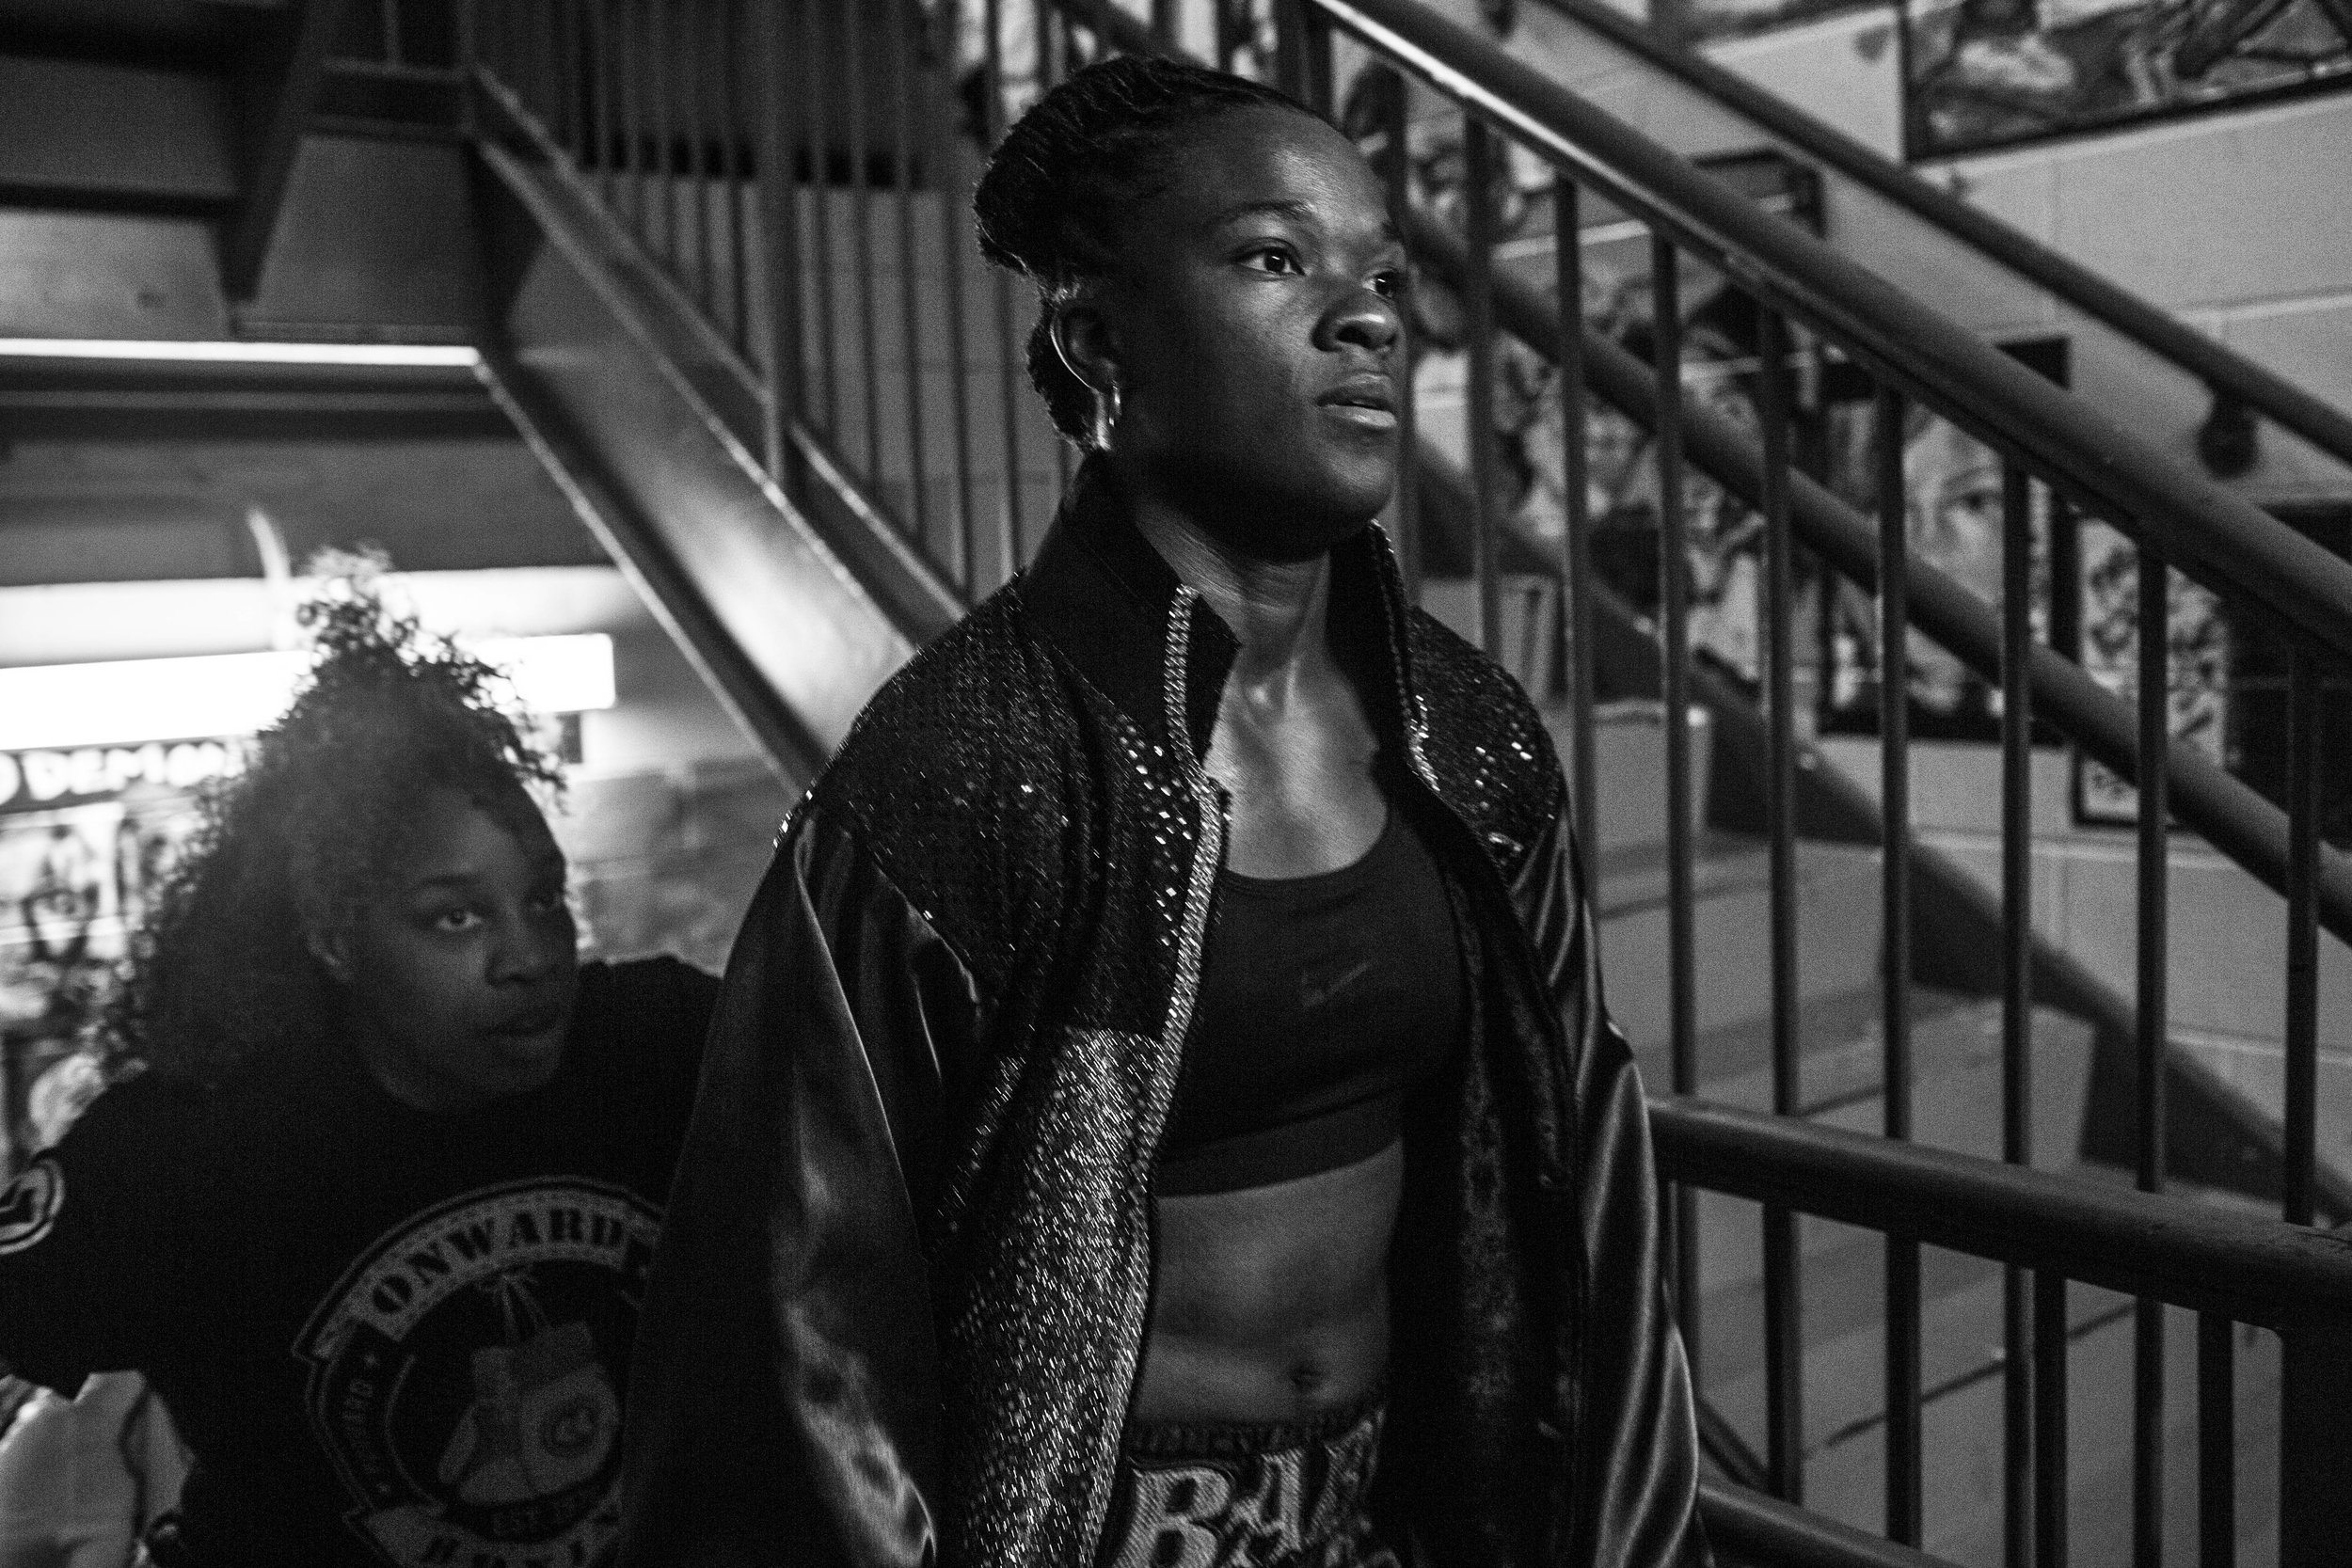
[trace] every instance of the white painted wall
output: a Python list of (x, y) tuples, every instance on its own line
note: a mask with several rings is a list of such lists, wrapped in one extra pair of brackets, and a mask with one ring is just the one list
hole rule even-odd
[[(2340, 93), (2185, 118), (2009, 150), (1929, 162), (1917, 169), (1961, 197), (2214, 336), (2308, 391), (2352, 409), (2352, 94)], [(1900, 87), (1896, 10), (1872, 7), (1811, 24), (1710, 46), (1711, 57), (1890, 157), (1900, 157)], [(1933, 288), (1919, 291), (1969, 326), (1999, 338), (2070, 327), (2059, 311), (2026, 292)], [(2261, 500), (2352, 495), (2352, 478), (2273, 430), (2264, 432), (2265, 460), (2241, 486)], [(1841, 204), (1832, 192), (1831, 239), (1902, 283), (1912, 279), (1901, 244), (1857, 202)], [(2101, 386), (2102, 374), (2131, 380), (2131, 366), (2093, 366), (2090, 386), (2138, 406), (2145, 397)], [(2178, 410), (2143, 429), (2171, 443), (2185, 437)], [(1919, 279), (1942, 283), (1941, 269)]]
[[(2339, 94), (2207, 115), (1920, 166), (1937, 182), (2318, 395), (2352, 409), (2352, 95)], [(2280, 1103), (2285, 925), (2282, 899), (2185, 833), (2172, 853), (2169, 982), (2173, 1034), (2259, 1103)], [(1874, 7), (1810, 25), (1714, 46), (1712, 57), (1890, 156), (1900, 156), (1900, 86), (1893, 8)], [(2052, 754), (2037, 768), (2036, 926), (2129, 997), (2134, 990), (2136, 869), (2130, 833), (2069, 822), (2065, 759)], [(2077, 386), (2134, 416), (2141, 431), (2180, 451), (2204, 410), (2193, 388), (2164, 385), (2117, 344), (2083, 331), (2043, 298), (2000, 288), (1935, 287), (1931, 296), (1965, 324), (1994, 339), (2057, 330), (2078, 336)], [(1915, 816), (1927, 840), (1951, 852), (1990, 887), (1998, 884), (1997, 761), (1989, 749), (1951, 749), (1930, 767), (1915, 766)], [(2321, 1156), (2352, 1170), (2352, 953), (2322, 936)], [(2263, 431), (2264, 459), (2239, 486), (2257, 500), (2352, 497), (2352, 477), (2274, 430)], [(1902, 225), (1832, 192), (1832, 241), (1907, 282)], [(1876, 780), (1867, 746), (1843, 760), (1857, 780)]]
[[(2306, 388), (2352, 409), (2352, 93), (2208, 115), (1926, 166), (1920, 173), (2219, 339)], [(1867, 189), (1824, 174), (1826, 238), (1935, 309), (1994, 341), (2061, 333), (2072, 341), (2074, 388), (2141, 437), (2185, 456), (2209, 406), (2204, 389)], [(2171, 1012), (2176, 1035), (2259, 1102), (2279, 1102), (2284, 952), (2282, 900), (2190, 835), (2176, 835), (2172, 867)], [(1900, 55), (1894, 8), (1874, 6), (1788, 29), (1712, 46), (1711, 56), (1890, 159), (1901, 156)], [(2036, 925), (2128, 997), (2134, 990), (2134, 867), (2130, 833), (2071, 823), (2065, 758), (2055, 753), (2037, 764)], [(1675, 150), (1692, 155), (1772, 146), (1757, 128), (1597, 35), (1531, 3), (1508, 48)], [(1945, 748), (1915, 765), (1914, 817), (1926, 838), (1997, 886), (1997, 757), (1990, 748)], [(2323, 937), (2322, 1154), (2352, 1170), (2352, 952)], [(2352, 475), (2273, 429), (2263, 431), (2263, 461), (2236, 485), (2257, 501), (2352, 497)], [(1876, 753), (1866, 744), (1831, 756), (1874, 788)], [(1435, 423), (1457, 427), (1459, 397), (1436, 387)], [(1476, 26), (1475, 0), (1438, 0), (1456, 20)]]

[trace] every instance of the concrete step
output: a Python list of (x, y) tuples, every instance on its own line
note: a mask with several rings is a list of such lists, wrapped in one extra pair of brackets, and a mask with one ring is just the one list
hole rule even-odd
[[(1697, 843), (1693, 871), (1697, 1027), (1703, 1036), (1713, 1036), (1768, 1019), (1771, 1007), (1770, 853), (1763, 841), (1709, 832)], [(1600, 925), (1604, 980), (1610, 1009), (1639, 1052), (1661, 1048), (1670, 1035), (1668, 874), (1663, 845), (1643, 844), (1604, 851), (1594, 865), (1596, 915)], [(1881, 918), (1876, 851), (1850, 846), (1804, 842), (1797, 847), (1799, 993), (1809, 1004), (1853, 993), (1873, 985), (1880, 963)]]
[[(1999, 1005), (1924, 991), (1915, 995), (1912, 1035), (1915, 1142), (1987, 1158), (1998, 1158), (2001, 1097)], [(1813, 1120), (1852, 1131), (1875, 1132), (1883, 1124), (1879, 997), (1875, 987), (1808, 1006), (1801, 1015), (1800, 1101)], [(1699, 1207), (1704, 1329), (1711, 1338), (1718, 1315), (1734, 1342), (1752, 1339), (1760, 1357), (1762, 1244), (1758, 1205), (1719, 1195), (1701, 1194)], [(2090, 1035), (2087, 1026), (2066, 1015), (2040, 1008), (2035, 1015), (2030, 1135), (2037, 1169), (2076, 1170), (2076, 1153), (2090, 1072)], [(1768, 1024), (1724, 1032), (1701, 1040), (1701, 1095), (1755, 1110), (1771, 1108)], [(1803, 1218), (1798, 1226), (1801, 1255), (1808, 1259), (1832, 1254), (1867, 1234), (1821, 1220)], [(1658, 1087), (1660, 1069), (1644, 1060), (1645, 1084)]]
[[(1596, 821), (1598, 855), (1665, 843), (1667, 810), (1666, 733), (1663, 705), (1648, 699), (1629, 699), (1598, 705), (1595, 717)], [(1704, 832), (1711, 755), (1710, 714), (1704, 707), (1690, 708), (1692, 793), (1689, 820), (1692, 832)], [(1569, 711), (1562, 703), (1538, 705), (1564, 768), (1570, 766), (1575, 742)]]
[[(1968, 1568), (1994, 1568), (2002, 1561), (2004, 1386), (2002, 1269), (1983, 1259), (1931, 1250), (1923, 1256), (1922, 1356), (1926, 1549)], [(1862, 1529), (1883, 1527), (1884, 1462), (1882, 1242), (1850, 1231), (1848, 1244), (1805, 1263), (1804, 1439), (1806, 1505)], [(2128, 1517), (2132, 1470), (2134, 1317), (2128, 1298), (2078, 1285), (2069, 1291), (2069, 1509), (2074, 1536), (2072, 1563), (2121, 1568), (2131, 1560), (2130, 1532), (2114, 1525)], [(2272, 1560), (2264, 1540), (2272, 1529), (2280, 1369), (2275, 1338), (2241, 1328), (2236, 1377), (2242, 1563)], [(2196, 1335), (2193, 1314), (2167, 1311), (2165, 1402), (2168, 1560), (2192, 1560), (2195, 1547)], [(1740, 1341), (1719, 1332), (1708, 1341), (1702, 1371), (1708, 1399), (1745, 1434), (1761, 1443), (1764, 1395), (1760, 1351), (1743, 1354)]]
[[(1994, 1261), (1931, 1248), (1922, 1253), (1922, 1339), (1928, 1549), (1959, 1564), (1993, 1566), (2002, 1560), (2004, 1269)], [(1866, 1530), (1882, 1527), (1883, 1508), (1883, 1238), (1876, 1233), (1804, 1217), (1799, 1220), (1806, 1504)], [(2111, 1521), (2129, 1516), (2133, 1323), (2127, 1298), (2080, 1285), (2070, 1291), (2070, 1513), (2076, 1528), (2074, 1561), (2122, 1567), (2130, 1541)], [(1761, 1240), (1758, 1206), (1713, 1195), (1701, 1195), (1701, 1384), (1709, 1402), (1760, 1450), (1765, 1411)], [(1999, 1005), (1926, 991), (1915, 998), (1913, 1033), (1917, 1141), (1980, 1156), (1998, 1155), (2001, 1089)], [(1807, 1007), (1802, 1100), (1815, 1120), (1867, 1132), (1882, 1125), (1878, 994), (1875, 988)], [(2091, 1056), (2089, 1028), (2067, 1015), (2036, 1011), (2031, 1136), (2036, 1167), (2125, 1185), (2129, 1175), (2076, 1160)], [(2279, 1369), (2274, 1338), (2243, 1332), (2237, 1390), (2241, 1448), (2245, 1561), (2261, 1560), (2276, 1477), (2262, 1456), (2275, 1446)], [(2168, 1536), (2179, 1552), (2194, 1548), (2194, 1319), (2168, 1313), (2167, 1390)], [(1768, 1031), (1748, 1026), (1702, 1040), (1703, 1093), (1756, 1107), (1769, 1103)], [(2185, 1197), (2245, 1208), (2233, 1195), (2198, 1191)]]

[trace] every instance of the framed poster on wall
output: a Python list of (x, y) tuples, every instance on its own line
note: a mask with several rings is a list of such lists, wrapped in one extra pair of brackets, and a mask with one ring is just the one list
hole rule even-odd
[[(2169, 576), (2166, 612), (2169, 734), (2173, 744), (2194, 748), (2217, 763), (2226, 764), (2232, 712), (2231, 667), (2232, 629), (2219, 597), (2176, 570)], [(2140, 645), (2138, 553), (2133, 542), (2106, 523), (2086, 518), (2076, 523), (2080, 618), (2077, 657), (2088, 674), (2128, 703), (2137, 704)], [(2137, 788), (2076, 750), (2073, 767), (2074, 809), (2078, 824), (2129, 827), (2137, 821)]]
[[(2273, 803), (2284, 809), (2288, 788), (2287, 721), (2288, 645), (2264, 615), (2212, 594), (2174, 573), (2169, 595), (2172, 724), (2175, 740), (2196, 746)], [(2128, 698), (2137, 690), (2137, 558), (2130, 542), (2102, 524), (2082, 526), (2083, 614), (2079, 656), (2096, 678)], [(2352, 685), (2339, 670), (2324, 673), (2321, 689), (2322, 767), (2319, 831), (2324, 841), (2352, 847)], [(2074, 820), (2086, 826), (2131, 827), (2137, 820), (2137, 793), (2130, 784), (2076, 753), (2074, 790)], [(2352, 500), (2274, 504), (2272, 514), (2332, 552), (2352, 560)]]
[(1873, 0), (1671, 0), (1672, 23), (1679, 37), (1695, 41), (1744, 36), (1813, 21), (1844, 12), (1868, 8)]
[[(2289, 648), (2268, 621), (2256, 615), (2232, 616), (2229, 762), (2232, 771), (2282, 810), (2287, 802), (2288, 764), (2286, 714)], [(2323, 669), (2320, 691), (2321, 714), (2320, 837), (2338, 847), (2352, 847), (2352, 672)], [(2310, 539), (2342, 558), (2352, 560), (2352, 499), (2274, 504), (2268, 510)]]
[(2298, 93), (2352, 87), (2352, 11), (2339, 0), (1903, 0), (1901, 18), (1906, 154), (1916, 161), (2063, 136)]
[(64, 1086), (57, 1074), (90, 1045), (114, 989), (129, 930), (142, 915), (170, 860), (196, 824), (193, 788), (236, 765), (233, 743), (205, 741), (137, 747), (86, 748), (69, 752), (0, 752), (0, 1174), (11, 1170), (56, 1118), (44, 1097)]
[[(2002, 464), (1996, 453), (1933, 412), (1910, 403), (1905, 422), (1903, 465), (1906, 531), (1916, 561), (1935, 568), (1995, 608), (2002, 593)], [(1875, 597), (1858, 585), (1841, 578), (1823, 622), (1819, 730), (1823, 735), (1876, 736), (1880, 728), (1880, 690), (1888, 662), (1881, 647)], [(1915, 627), (1903, 658), (1908, 731), (1915, 739), (1998, 742), (2001, 729), (1997, 689)], [(1827, 483), (1867, 518), (1877, 514), (1873, 469), (1875, 418), (1870, 380), (1842, 365), (1825, 378)], [(2064, 557), (2066, 515), (2040, 484), (2033, 486), (2033, 610), (2036, 637), (2047, 638), (2054, 612), (2066, 609), (2062, 595), (2054, 602), (2051, 562)], [(2003, 344), (2002, 350), (2055, 383), (2068, 381), (2068, 341), (2048, 337)]]

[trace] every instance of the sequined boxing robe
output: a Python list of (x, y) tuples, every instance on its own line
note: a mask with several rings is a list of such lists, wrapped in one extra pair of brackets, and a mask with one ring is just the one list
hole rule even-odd
[[(625, 1488), (624, 1564), (945, 1564), (951, 1568), (1088, 1568), (1097, 1547), (1146, 1323), (1151, 1286), (1151, 1174), (1192, 1009), (1226, 826), (1220, 792), (1200, 765), (1237, 646), (1231, 632), (1144, 541), (1101, 465), (1087, 464), (1034, 567), (922, 652), (880, 692), (789, 821), (734, 952), (638, 1343)], [(1392, 1261), (1393, 1361), (1375, 1515), (1442, 1568), (1693, 1568), (1707, 1560), (1694, 1512), (1697, 1456), (1687, 1374), (1658, 1282), (1659, 1219), (1642, 1094), (1628, 1046), (1602, 1008), (1595, 935), (1565, 820), (1566, 788), (1538, 717), (1510, 677), (1407, 602), (1376, 527), (1333, 551), (1332, 636), (1431, 817), (1462, 938), (1470, 1024), (1440, 1091), (1416, 1097)]]

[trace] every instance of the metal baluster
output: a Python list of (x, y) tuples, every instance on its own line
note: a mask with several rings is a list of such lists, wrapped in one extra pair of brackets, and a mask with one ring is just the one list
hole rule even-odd
[(591, 133), (590, 123), (592, 70), (584, 8), (587, 0), (558, 0), (560, 72), (563, 96), (563, 132), (559, 141), (577, 172), (585, 173), (586, 149)]
[[(1597, 882), (1598, 853), (1593, 572), (1589, 508), (1587, 392), (1584, 360), (1583, 283), (1579, 186), (1563, 175), (1554, 183), (1555, 265), (1562, 332), (1558, 345), (1563, 451), (1564, 515), (1563, 625), (1574, 752), (1571, 762), (1576, 832), (1588, 883)], [(1408, 95), (1402, 90), (1395, 95), (1394, 134), (1396, 138), (1395, 188), (1403, 193), (1409, 178), (1406, 116)]]
[(2066, 1568), (2068, 1554), (2068, 1284), (2063, 1275), (2044, 1271), (2033, 1275), (2034, 1315), (2033, 1345), (2035, 1568)]
[[(1910, 1043), (1910, 902), (1908, 750), (1908, 534), (1903, 470), (1905, 400), (1899, 391), (1882, 385), (1875, 399), (1875, 495), (1879, 522), (1879, 594), (1884, 976), (1883, 1037), (1884, 1135), (1906, 1140), (1912, 1135), (1912, 1064)], [(1886, 1535), (1905, 1544), (1919, 1545), (1922, 1531), (1919, 1252), (1915, 1240), (1890, 1233), (1885, 1240), (1884, 1297)]]
[[(1679, 274), (1678, 253), (1666, 236), (1651, 234), (1650, 269), (1657, 418), (1654, 435), (1658, 494), (1658, 564), (1661, 610), (1663, 732), (1665, 747), (1671, 1078), (1676, 1094), (1690, 1095), (1697, 1091), (1693, 844), (1691, 835), (1690, 657), (1688, 643), (1688, 551), (1682, 480)], [(1701, 1337), (1695, 1190), (1682, 1185), (1674, 1194), (1673, 1214), (1675, 1282), (1679, 1321), (1693, 1386), (1700, 1384)]]
[[(802, 16), (804, 57), (802, 95), (808, 130), (803, 145), (807, 174), (805, 182), (813, 217), (811, 254), (815, 282), (818, 382), (823, 407), (825, 437), (837, 448), (840, 436), (840, 350), (834, 284), (834, 270), (833, 167), (834, 139), (831, 82), (834, 57), (826, 25), (827, 7), (823, 0), (795, 0)], [(799, 200), (797, 190), (789, 183), (784, 188), (787, 199)]]
[[(1022, 564), (1022, 537), (1018, 368), (1022, 362), (1022, 342), (1014, 320), (1011, 278), (999, 268), (993, 277), (998, 343), (1000, 409), (1002, 420), (1002, 499), (996, 581), (1008, 580)], [(987, 27), (985, 64), (988, 89), (987, 143), (993, 150), (1005, 135), (1004, 66), (1000, 38), (1003, 0), (984, 0)], [(1036, 0), (1039, 24), (1043, 22), (1043, 0)]]
[(1333, 94), (1330, 20), (1311, 0), (1275, 0), (1278, 33), (1278, 79), (1280, 86), (1316, 112), (1327, 116), (1332, 113)]
[(2290, 649), (2288, 690), (2288, 825), (2289, 829), (2283, 1119), (2283, 1218), (2290, 1224), (2308, 1226), (2313, 1224), (2316, 1121), (2317, 938), (2316, 882), (2319, 853), (2318, 825), (2323, 758), (2322, 671), (2312, 653), (2298, 642)]
[(2234, 1568), (2236, 1524), (2235, 1514), (2234, 1325), (2227, 1317), (2206, 1312), (2199, 1317), (2198, 1364), (2199, 1394), (2199, 1498), (2200, 1568)]
[[(2143, 538), (2137, 553), (2138, 734), (2137, 1086), (2137, 1181), (2142, 1191), (2162, 1192), (2166, 1170), (2166, 990), (2169, 870), (2167, 773), (2169, 735), (2168, 566)], [(2161, 1568), (2163, 1555), (2164, 1384), (2164, 1304), (2142, 1296), (2136, 1307), (2133, 1529), (2135, 1568)]]
[(903, 361), (910, 501), (906, 515), (914, 539), (927, 553), (931, 549), (924, 465), (925, 454), (919, 292), (915, 268), (914, 207), (911, 168), (915, 142), (911, 131), (912, 103), (912, 68), (906, 33), (912, 11), (893, 8), (890, 16), (890, 64), (894, 100), (894, 152), (902, 317), (900, 340)]
[(514, 21), (512, 6), (492, 4), (480, 18), (481, 25), (478, 40), (480, 62), (501, 85), (518, 95), (514, 70)]
[(1466, 117), (1465, 131), (1468, 256), (1463, 298), (1468, 365), (1466, 420), (1469, 467), (1475, 504), (1471, 546), (1478, 640), (1490, 659), (1502, 657), (1496, 552), (1500, 510), (1494, 449), (1492, 249), (1495, 236), (1493, 203), (1494, 144), (1491, 132), (1474, 117)]
[[(561, 77), (551, 40), (550, 0), (532, 0), (524, 25), (524, 47), (528, 55), (528, 66), (520, 74), (529, 85), (530, 109), (544, 130), (550, 137), (560, 135)], [(387, 40), (387, 53), (389, 63), (400, 63), (396, 17)]]
[[(969, 599), (980, 597), (973, 490), (963, 284), (965, 247), (971, 245), (962, 216), (965, 205), (960, 181), (950, 184), (958, 164), (957, 131), (949, 115), (929, 116), (939, 195), (940, 244), (944, 278), (956, 501), (956, 576)], [(950, 0), (950, 14), (946, 25), (952, 74), (952, 51), (964, 0)]]
[(595, 142), (595, 185), (600, 200), (608, 211), (618, 211), (619, 198), (615, 139), (618, 135), (620, 108), (615, 62), (620, 50), (618, 9), (612, 0), (595, 0), (593, 35), (595, 51), (593, 111), (593, 135)]
[[(2002, 765), (2003, 1022), (2002, 1114), (2003, 1159), (2019, 1165), (2031, 1164), (2032, 889), (2031, 756), (2031, 689), (2033, 538), (2029, 475), (2010, 461), (2002, 473), (2003, 554)], [(2004, 1492), (2005, 1556), (2008, 1568), (2032, 1568), (2032, 1326), (2026, 1273), (2011, 1264), (2004, 1269)]]
[(576, 163), (580, 128), (580, 93), (584, 76), (579, 62), (577, 18), (578, 0), (548, 0), (546, 35), (542, 46), (548, 58), (551, 110), (548, 127), (550, 136)]
[(644, 57), (639, 14), (644, 0), (621, 0), (622, 24), (619, 40), (618, 66), (624, 126), (624, 166), (627, 193), (624, 221), (632, 234), (642, 241), (644, 236), (645, 199), (643, 137), (644, 113), (644, 72), (635, 67)]
[[(731, 341), (748, 361), (751, 357), (750, 343), (748, 260), (744, 215), (750, 187), (747, 171), (750, 134), (745, 126), (739, 84), (744, 64), (738, 42), (735, 0), (718, 0), (718, 48), (724, 142), (720, 171), (725, 180), (727, 263), (730, 278)], [(768, 70), (778, 73), (787, 69), (782, 57), (767, 60)], [(777, 261), (799, 270), (798, 255)]]
[(2278, 1568), (2341, 1568), (2345, 1560), (2344, 1497), (2352, 1495), (2352, 1427), (2346, 1426), (2345, 1412), (2352, 1409), (2352, 1341), (2340, 1316), (2323, 1312), (2280, 1323), (2280, 1355), (2278, 1466)]
[(656, 195), (659, 202), (660, 239), (655, 240), (652, 223), (647, 223), (647, 245), (674, 278), (678, 278), (675, 119), (676, 89), (671, 50), (668, 0), (648, 0), (650, 45), (647, 59), (647, 76), (653, 87), (653, 110), (650, 126)]
[(509, 30), (508, 67), (505, 75), (508, 87), (525, 114), (544, 124), (545, 117), (541, 99), (540, 62), (532, 46), (535, 0), (507, 0), (501, 20)]
[(714, 95), (707, 90), (704, 45), (707, 24), (707, 0), (689, 0), (686, 17), (679, 29), (684, 65), (680, 73), (686, 85), (688, 187), (686, 210), (691, 220), (694, 301), (706, 321), (715, 322), (718, 314), (713, 285), (713, 247), (710, 242), (710, 209), (708, 196), (711, 174), (708, 106)]
[[(1801, 1115), (1798, 893), (1795, 845), (1796, 758), (1793, 627), (1794, 578), (1789, 516), (1790, 433), (1787, 333), (1782, 316), (1767, 307), (1758, 312), (1756, 396), (1763, 460), (1762, 516), (1765, 550), (1758, 621), (1767, 633), (1763, 679), (1770, 729), (1766, 788), (1770, 846), (1772, 1104), (1776, 1116)], [(1788, 1209), (1767, 1206), (1763, 1214), (1768, 1470), (1774, 1494), (1794, 1504), (1804, 1496), (1802, 1288), (1795, 1216)]]
[[(798, 493), (798, 465), (794, 458), (793, 428), (806, 405), (805, 369), (802, 347), (801, 253), (796, 180), (799, 83), (816, 73), (811, 62), (818, 58), (797, 35), (796, 22), (813, 8), (776, 0), (754, 12), (767, 22), (756, 35), (763, 56), (774, 66), (760, 77), (761, 140), (755, 167), (764, 262), (755, 284), (766, 313), (765, 374), (768, 421), (764, 455), (770, 474), (788, 496)], [(742, 322), (748, 339), (751, 294), (745, 290)], [(745, 256), (739, 250), (739, 276)]]
[(557, 53), (562, 60), (559, 84), (563, 144), (577, 171), (583, 169), (586, 130), (582, 98), (587, 89), (590, 68), (585, 48), (581, 14), (582, 0), (557, 0), (555, 15), (559, 18)]
[(547, 60), (551, 110), (548, 127), (551, 138), (568, 153), (575, 153), (579, 131), (579, 94), (581, 79), (577, 58), (576, 22), (578, 0), (548, 0), (547, 31), (541, 42)]
[(861, 392), (866, 433), (865, 483), (877, 495), (882, 483), (880, 374), (871, 226), (875, 209), (870, 181), (866, 84), (857, 0), (841, 0), (842, 73), (847, 83), (852, 264), (856, 275)]

